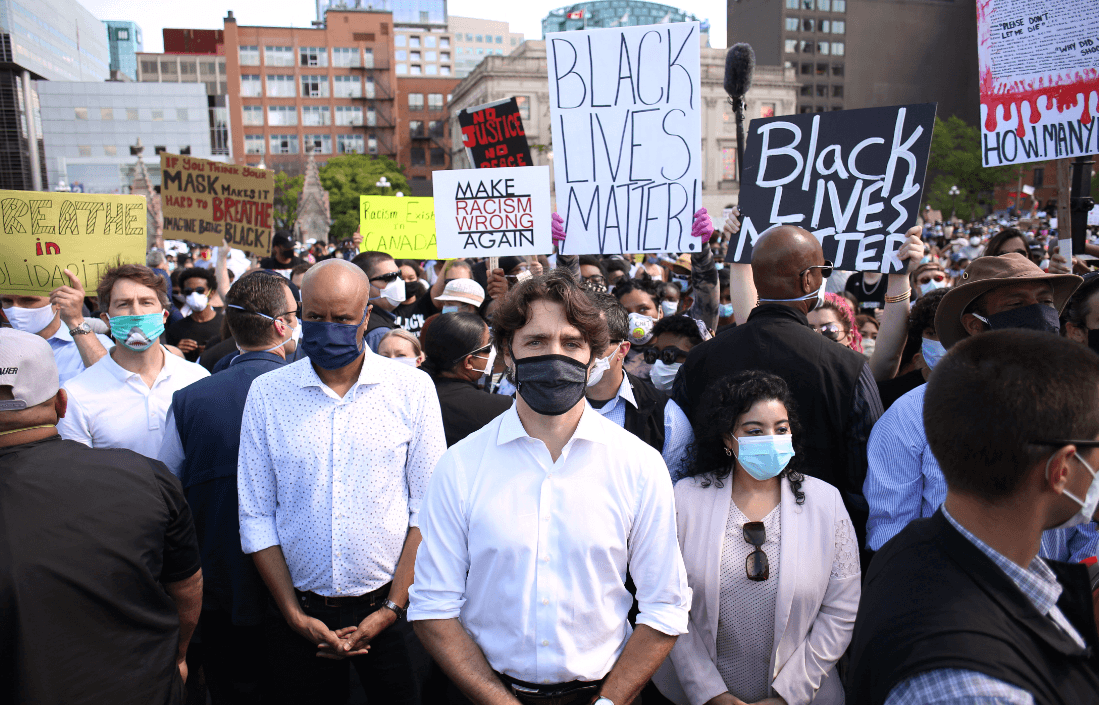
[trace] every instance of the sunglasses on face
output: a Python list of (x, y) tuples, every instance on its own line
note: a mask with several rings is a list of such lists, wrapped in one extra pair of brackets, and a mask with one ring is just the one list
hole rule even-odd
[(400, 271), (394, 271), (374, 277), (370, 279), (371, 282), (382, 281), (388, 284), (393, 282), (401, 277)]
[(590, 276), (582, 277), (583, 280), (594, 285), (601, 286), (606, 286), (606, 280), (603, 276), (599, 275), (592, 275)]
[(195, 288), (189, 288), (183, 289), (184, 296), (188, 296), (193, 293), (205, 294), (207, 290), (206, 287), (197, 287)]
[(748, 522), (743, 525), (743, 539), (756, 549), (747, 556), (745, 565), (747, 578), (753, 581), (766, 581), (769, 577), (769, 562), (767, 556), (761, 547), (766, 542), (766, 534), (764, 522)]
[(918, 280), (919, 285), (926, 284), (932, 281), (942, 283), (945, 279), (945, 273), (934, 273), (936, 274), (921, 275)]
[(674, 346), (670, 346), (658, 351), (654, 348), (646, 348), (643, 353), (644, 360), (648, 364), (653, 364), (659, 359), (666, 365), (670, 365), (676, 362), (685, 360), (688, 353)]
[(812, 269), (821, 269), (822, 278), (827, 279), (832, 275), (834, 268), (834, 264), (830, 261), (826, 260), (824, 265), (814, 265), (806, 268), (799, 272), (799, 277)]
[(813, 330), (834, 341), (838, 341), (844, 336), (846, 331), (843, 328), (836, 324), (825, 324), (819, 327), (812, 326)]

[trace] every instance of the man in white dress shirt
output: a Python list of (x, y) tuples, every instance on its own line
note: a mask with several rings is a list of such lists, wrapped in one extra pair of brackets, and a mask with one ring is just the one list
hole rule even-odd
[(125, 264), (108, 270), (100, 280), (97, 291), (103, 319), (110, 327), (117, 344), (94, 364), (64, 384), (69, 400), (68, 413), (56, 426), (62, 437), (96, 448), (126, 448), (155, 459), (165, 434), (165, 422), (174, 392), (210, 374), (206, 370), (167, 351), (159, 342), (168, 314), (168, 300), (165, 280), (143, 265)]
[[(409, 617), (428, 650), (455, 684), (475, 704), (530, 703), (625, 705), (633, 702), (687, 626), (690, 592), (677, 542), (673, 492), (666, 468), (658, 452), (590, 407), (583, 397), (594, 354), (608, 347), (607, 322), (568, 273), (556, 271), (521, 283), (494, 312), (495, 343), (507, 362), (518, 390), (517, 405), (448, 450), (437, 466), (423, 509), (423, 544), (418, 556)], [(633, 599), (624, 586), (628, 568), (635, 584), (639, 611), (633, 632), (626, 618)]]
[(265, 644), (271, 673), (266, 703), (345, 702), (351, 661), (373, 703), (418, 705), (430, 660), (404, 617), (420, 537), (417, 514), (432, 471), (446, 447), (439, 404), (432, 381), (424, 372), (369, 352), (362, 340), (370, 317), (369, 280), (357, 266), (335, 258), (313, 266), (303, 279), (302, 347), (309, 357), (257, 377), (250, 388), (244, 410), (238, 465), (239, 518), (242, 549), (252, 557), (272, 597)]

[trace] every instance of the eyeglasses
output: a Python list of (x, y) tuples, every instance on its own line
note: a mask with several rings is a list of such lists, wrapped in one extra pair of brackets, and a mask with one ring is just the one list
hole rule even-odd
[(1036, 445), (1060, 447), (1069, 445), (1073, 445), (1085, 447), (1099, 447), (1099, 440), (1044, 440), (1030, 441), (1031, 444)]
[(582, 276), (583, 281), (593, 284), (593, 285), (604, 286), (606, 285), (606, 279), (601, 275), (592, 275), (583, 277)]
[(685, 360), (688, 353), (674, 346), (668, 346), (661, 350), (657, 350), (654, 348), (648, 348), (644, 349), (643, 354), (644, 359), (647, 364), (653, 364), (659, 359), (666, 365), (671, 365), (678, 361)]
[(193, 293), (203, 294), (207, 291), (206, 287), (197, 287), (195, 288), (187, 288), (183, 289), (184, 296), (188, 296)]
[(814, 265), (806, 268), (799, 272), (799, 277), (812, 269), (821, 269), (822, 278), (827, 279), (832, 275), (834, 268), (834, 264), (827, 259), (823, 265)]
[(373, 277), (370, 280), (371, 282), (376, 281), (383, 281), (387, 283), (391, 283), (399, 279), (401, 275), (400, 271), (395, 271)]
[(748, 522), (743, 525), (743, 539), (756, 549), (747, 556), (745, 564), (747, 579), (760, 582), (769, 579), (769, 561), (762, 547), (766, 540), (765, 526), (763, 522)]
[(837, 324), (825, 324), (819, 327), (812, 326), (813, 330), (834, 341), (840, 340), (847, 332)]

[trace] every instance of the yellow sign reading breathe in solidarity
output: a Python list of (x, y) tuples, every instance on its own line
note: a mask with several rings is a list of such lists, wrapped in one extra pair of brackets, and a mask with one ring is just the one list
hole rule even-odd
[(374, 196), (360, 195), (360, 233), (363, 237), (360, 251), (379, 251), (389, 253), (396, 259), (435, 259), (437, 255), (433, 198), (418, 198), (387, 196)]
[(54, 288), (71, 283), (62, 271), (68, 269), (78, 276), (87, 292), (94, 292), (103, 273), (119, 263), (144, 263), (146, 244), (146, 202), (142, 195), (77, 194), (24, 191), (0, 191), (0, 293), (20, 295), (48, 295)]

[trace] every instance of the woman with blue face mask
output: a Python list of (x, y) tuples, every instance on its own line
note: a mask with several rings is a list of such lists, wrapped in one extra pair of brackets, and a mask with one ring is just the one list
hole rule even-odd
[(687, 475), (674, 486), (680, 544), (693, 594), (688, 628), (653, 679), (662, 694), (677, 704), (708, 702), (785, 702), (843, 704), (845, 696), (834, 666), (850, 642), (861, 591), (861, 577), (857, 539), (837, 488), (799, 472), (799, 428), (790, 392), (782, 378), (760, 371), (746, 371), (721, 379), (707, 392), (694, 425), (696, 434)]

